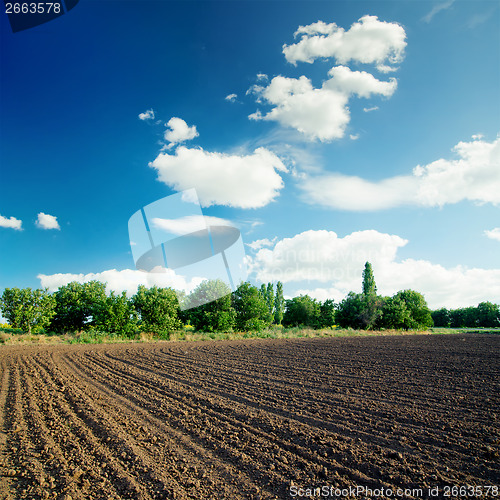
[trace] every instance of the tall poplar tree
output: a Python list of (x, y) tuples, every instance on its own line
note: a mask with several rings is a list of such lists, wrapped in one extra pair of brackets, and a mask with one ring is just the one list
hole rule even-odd
[(365, 262), (365, 267), (362, 274), (362, 287), (363, 295), (368, 296), (375, 296), (377, 291), (371, 263)]
[(284, 313), (285, 307), (285, 303), (283, 291), (283, 286), (282, 282), (278, 281), (276, 287), (276, 293), (274, 299), (274, 320), (275, 324), (280, 325), (282, 321)]

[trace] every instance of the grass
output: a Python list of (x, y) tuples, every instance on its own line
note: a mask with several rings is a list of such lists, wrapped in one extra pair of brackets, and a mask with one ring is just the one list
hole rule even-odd
[(189, 328), (169, 333), (156, 334), (147, 332), (141, 332), (132, 337), (128, 337), (106, 332), (89, 331), (76, 333), (58, 334), (49, 333), (27, 334), (17, 329), (0, 327), (0, 345), (44, 344), (48, 345), (55, 344), (97, 344), (137, 342), (178, 341), (188, 342), (214, 340), (269, 339), (300, 338), (334, 337), (387, 336), (430, 334), (437, 335), (467, 333), (489, 333), (500, 334), (500, 328), (493, 329), (481, 328), (469, 329), (432, 328), (426, 331), (410, 330), (411, 331), (394, 330), (371, 331), (334, 328), (329, 328), (316, 330), (309, 328), (292, 328), (274, 327), (258, 332), (196, 332)]

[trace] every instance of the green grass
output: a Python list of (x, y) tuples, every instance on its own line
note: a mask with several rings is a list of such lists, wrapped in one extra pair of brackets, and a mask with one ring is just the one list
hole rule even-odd
[(432, 328), (426, 331), (416, 331), (393, 330), (371, 331), (334, 328), (329, 328), (316, 330), (309, 328), (289, 328), (277, 327), (269, 328), (259, 332), (196, 332), (189, 328), (173, 332), (155, 333), (149, 333), (141, 332), (131, 337), (105, 332), (90, 331), (77, 333), (58, 334), (50, 333), (27, 334), (17, 329), (0, 327), (0, 345), (31, 344), (96, 344), (140, 342), (174, 341), (189, 342), (215, 340), (217, 341), (249, 339), (269, 339), (330, 337), (334, 338), (345, 337), (388, 336), (430, 334), (436, 335), (474, 333), (500, 334), (500, 328), (490, 329), (474, 328), (455, 329), (447, 328)]

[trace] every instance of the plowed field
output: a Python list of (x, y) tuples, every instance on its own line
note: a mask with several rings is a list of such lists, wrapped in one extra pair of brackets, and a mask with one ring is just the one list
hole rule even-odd
[[(320, 493), (312, 488), (329, 488), (330, 498), (349, 498), (348, 486), (393, 490), (393, 498), (427, 498), (427, 488), (439, 486), (439, 498), (445, 498), (445, 485), (498, 486), (500, 475), (500, 335), (468, 335), (381, 337), (107, 345), (94, 346), (0, 347), (1, 380), (0, 413), (0, 499), (236, 499), (299, 498)], [(373, 498), (361, 492), (356, 498)]]

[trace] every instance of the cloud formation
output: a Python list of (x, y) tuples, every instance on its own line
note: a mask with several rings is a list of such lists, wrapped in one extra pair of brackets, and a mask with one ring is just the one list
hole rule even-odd
[(487, 237), (494, 240), (500, 241), (500, 228), (495, 228), (491, 230), (485, 230), (484, 232)]
[(258, 102), (266, 102), (274, 107), (266, 115), (259, 111), (250, 115), (249, 119), (258, 120), (276, 121), (284, 126), (294, 128), (311, 140), (328, 141), (341, 138), (345, 135), (346, 127), (350, 120), (350, 113), (348, 107), (349, 98), (354, 95), (365, 98), (375, 95), (390, 97), (396, 89), (397, 85), (396, 79), (392, 78), (388, 81), (380, 81), (369, 73), (362, 71), (353, 71), (345, 66), (332, 67), (328, 74), (330, 78), (323, 83), (321, 88), (314, 88), (310, 80), (305, 75), (297, 79), (280, 76), (274, 77), (267, 87), (257, 86), (252, 87), (252, 92), (256, 94)]
[(293, 36), (301, 36), (301, 40), (293, 45), (283, 45), (283, 52), (287, 61), (295, 65), (299, 62), (311, 63), (320, 58), (329, 58), (334, 57), (339, 64), (345, 64), (349, 62), (372, 63), (376, 64), (379, 71), (386, 72), (395, 70), (393, 65), (403, 61), (406, 44), (406, 34), (404, 28), (399, 24), (380, 21), (376, 16), (365, 15), (361, 18), (346, 31), (334, 23), (329, 24), (321, 21), (305, 26), (300, 26)]
[[(398, 291), (409, 288), (423, 293), (431, 308), (448, 307), (453, 308), (477, 304), (482, 301), (492, 300), (500, 295), (500, 269), (491, 270), (474, 268), (470, 269), (460, 266), (449, 268), (423, 260), (408, 259), (397, 261), (397, 251), (409, 242), (399, 236), (371, 230), (354, 232), (341, 238), (335, 232), (323, 230), (317, 231), (310, 230), (279, 241), (271, 248), (261, 248), (254, 257), (249, 257), (249, 269), (259, 281), (266, 282), (279, 280), (285, 283), (298, 285), (298, 290), (294, 295), (306, 293), (321, 300), (329, 298), (339, 301), (350, 291), (361, 292), (362, 271), (366, 261), (372, 262), (378, 291), (382, 295), (392, 295)], [(323, 287), (307, 288), (308, 283), (321, 283), (328, 286)]]
[(264, 247), (271, 247), (276, 240), (278, 238), (276, 237), (271, 240), (267, 238), (256, 240), (250, 243), (246, 243), (246, 245), (250, 248), (255, 251), (260, 249)]
[(452, 150), (457, 156), (456, 160), (439, 159), (427, 165), (415, 167), (411, 175), (396, 176), (378, 181), (370, 181), (354, 176), (349, 176), (338, 173), (331, 173), (307, 177), (300, 185), (306, 201), (334, 209), (358, 211), (369, 211), (393, 208), (406, 205), (430, 207), (440, 207), (446, 204), (451, 204), (466, 200), (481, 203), (500, 204), (500, 137), (491, 142), (479, 139), (468, 142), (460, 142)]
[(167, 130), (164, 135), (165, 140), (169, 141), (169, 148), (177, 144), (193, 139), (199, 135), (197, 131), (196, 126), (188, 126), (186, 122), (182, 119), (177, 117), (172, 117), (167, 124), (167, 127), (171, 130)]
[(152, 120), (155, 118), (155, 114), (153, 109), (150, 109), (138, 115), (138, 116), (140, 120), (144, 121), (148, 120)]
[(265, 206), (276, 198), (285, 184), (277, 171), (286, 172), (286, 167), (278, 156), (265, 148), (258, 148), (250, 155), (234, 155), (205, 151), (201, 148), (191, 149), (179, 145), (174, 154), (160, 153), (157, 158), (148, 165), (158, 171), (158, 179), (177, 191), (196, 188), (201, 205), (205, 207), (213, 205), (223, 205), (241, 208), (256, 208)]
[(430, 23), (436, 14), (451, 7), (455, 1), (456, 0), (445, 0), (447, 1), (440, 2), (433, 6), (433, 7), (429, 13), (424, 16), (423, 19), (426, 23)]
[(56, 217), (51, 215), (40, 212), (37, 217), (36, 226), (41, 229), (47, 230), (52, 229), (60, 230), (60, 227)]
[(225, 99), (226, 100), (230, 102), (235, 102), (237, 99), (237, 94), (233, 93), (226, 96)]
[(0, 227), (7, 228), (9, 228), (17, 230), (22, 230), (22, 221), (12, 216), (9, 218), (3, 217), (5, 216), (0, 215)]

